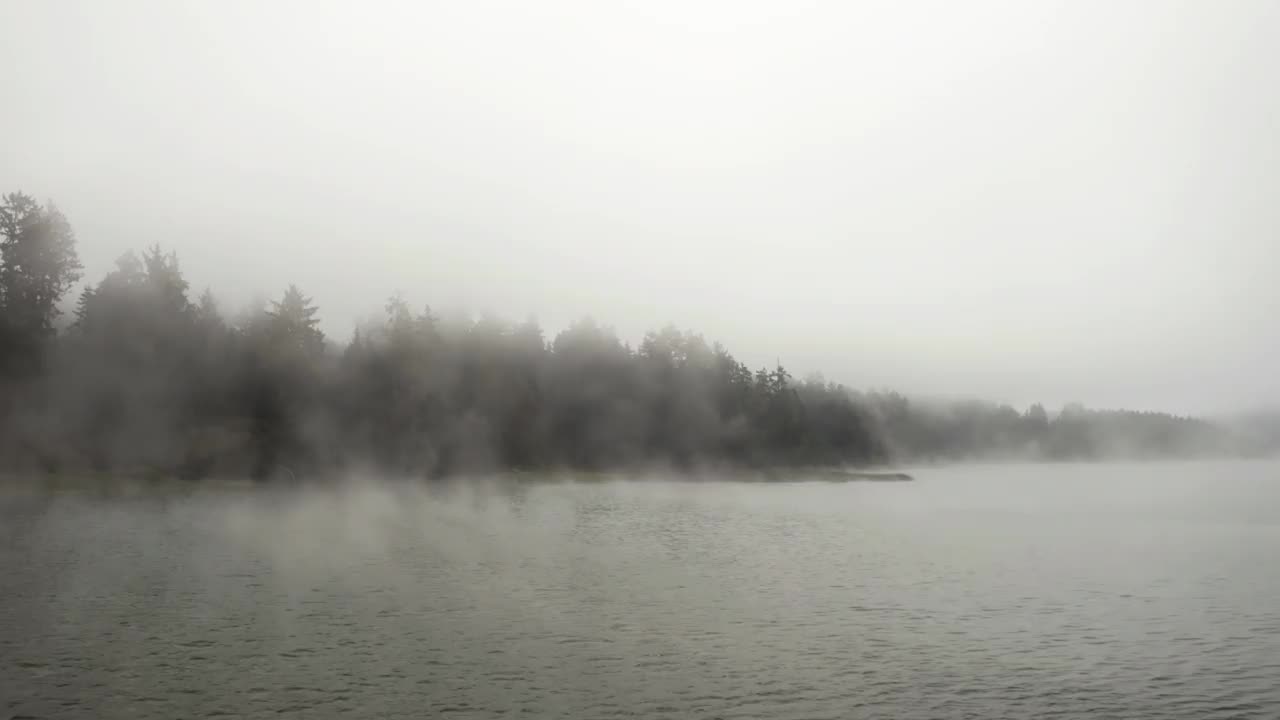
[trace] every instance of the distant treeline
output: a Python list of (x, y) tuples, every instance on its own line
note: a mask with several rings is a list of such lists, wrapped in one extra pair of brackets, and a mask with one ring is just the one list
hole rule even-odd
[(194, 300), (176, 257), (157, 248), (121, 257), (114, 271), (81, 291), (72, 318), (60, 318), (59, 304), (82, 280), (72, 228), (57, 208), (11, 193), (0, 206), (0, 466), (11, 471), (155, 473), (195, 478), (212, 475), (307, 476), (364, 468), (392, 474), (429, 476), (508, 469), (612, 469), (652, 466), (695, 467), (829, 466), (994, 457), (1053, 458), (1158, 457), (1258, 450), (1225, 429), (1204, 421), (1156, 413), (1100, 412), (1071, 406), (1052, 416), (1038, 404), (1025, 411), (980, 402), (922, 405), (893, 392), (860, 392), (818, 379), (797, 380), (781, 366), (752, 371), (720, 345), (672, 327), (650, 333), (634, 348), (591, 319), (580, 320), (548, 340), (532, 319), (515, 325), (493, 317), (445, 320), (395, 297), (385, 304), (385, 320), (360, 328), (344, 346), (329, 342), (319, 328), (318, 308), (294, 285), (268, 306), (228, 319), (207, 291)]

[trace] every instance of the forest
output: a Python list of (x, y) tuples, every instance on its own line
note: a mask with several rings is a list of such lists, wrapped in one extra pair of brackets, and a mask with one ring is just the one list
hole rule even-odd
[(534, 320), (512, 323), (493, 316), (445, 319), (394, 296), (386, 301), (383, 321), (361, 325), (345, 343), (324, 336), (319, 309), (300, 288), (290, 285), (270, 304), (231, 316), (221, 311), (211, 291), (192, 292), (175, 255), (158, 247), (124, 254), (107, 276), (85, 283), (71, 224), (55, 206), (14, 192), (3, 197), (0, 220), (0, 469), (20, 473), (120, 473), (182, 477), (316, 477), (361, 470), (407, 477), (432, 477), (511, 470), (589, 470), (862, 466), (998, 458), (1043, 459), (1157, 458), (1262, 452), (1268, 448), (1219, 423), (1159, 413), (1091, 410), (1072, 404), (1052, 414), (1039, 404), (1023, 410), (982, 401), (931, 403), (888, 391), (861, 391), (814, 377), (799, 380), (780, 365), (752, 370), (702, 335), (668, 326), (646, 334), (634, 348), (607, 326), (585, 317), (548, 338)]

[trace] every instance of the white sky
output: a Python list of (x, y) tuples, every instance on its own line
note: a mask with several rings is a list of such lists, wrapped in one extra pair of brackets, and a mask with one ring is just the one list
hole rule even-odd
[(0, 62), (6, 70), (0, 113), (0, 191), (21, 190), (58, 202), (77, 229), (89, 279), (97, 280), (122, 251), (158, 243), (177, 250), (194, 287), (209, 285), (232, 306), (295, 281), (320, 304), (328, 332), (340, 338), (398, 289), (414, 304), (492, 310), (516, 319), (536, 313), (551, 334), (573, 317), (590, 312), (632, 340), (669, 320), (701, 331), (756, 367), (779, 358), (798, 375), (815, 370), (858, 387), (889, 386), (909, 392), (1204, 412), (1280, 403), (1280, 295), (1271, 278), (1280, 261), (1280, 3), (1267, 1), (951, 2), (654, 1), (426, 2), (0, 0)]

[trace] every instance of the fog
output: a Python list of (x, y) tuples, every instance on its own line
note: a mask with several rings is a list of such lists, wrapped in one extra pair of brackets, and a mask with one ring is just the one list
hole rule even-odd
[[(925, 518), (966, 513), (1093, 515), (1103, 512), (1173, 517), (1195, 506), (1198, 512), (1237, 519), (1247, 506), (1194, 475), (1207, 467), (1238, 479), (1266, 473), (1268, 463), (1234, 461), (1202, 464), (1106, 464), (1085, 472), (1073, 465), (975, 465), (923, 470), (917, 487), (830, 486), (803, 472), (786, 485), (741, 483), (740, 476), (702, 475), (699, 482), (683, 482), (658, 474), (619, 480), (581, 480), (581, 476), (561, 475), (523, 486), (480, 477), (440, 486), (401, 482), (355, 473), (332, 485), (266, 489), (228, 486), (193, 490), (177, 486), (131, 494), (117, 486), (101, 497), (86, 493), (28, 494), (13, 486), (0, 486), (0, 505), (26, 541), (69, 548), (68, 562), (50, 569), (61, 599), (92, 594), (139, 575), (176, 594), (192, 589), (203, 595), (209, 617), (219, 616), (218, 606), (243, 603), (247, 578), (276, 604), (268, 621), (277, 630), (293, 630), (306, 619), (292, 614), (317, 601), (310, 593), (324, 592), (329, 600), (351, 594), (393, 592), (395, 606), (427, 601), (439, 611), (457, 600), (481, 601), (510, 613), (518, 601), (478, 585), (459, 587), (461, 578), (475, 575), (521, 592), (543, 586), (547, 572), (563, 572), (566, 558), (573, 560), (572, 572), (587, 577), (608, 568), (643, 562), (650, 584), (674, 580), (701, 585), (674, 561), (691, 551), (678, 529), (692, 514), (704, 518), (704, 541), (752, 547), (761, 541), (735, 532), (736, 518), (761, 516), (780, 524), (769, 529), (784, 536), (795, 517), (814, 522), (854, 517), (861, 522), (897, 522), (910, 529)], [(1116, 483), (1113, 474), (1130, 472), (1141, 482)], [(573, 592), (588, 597), (595, 589), (583, 582)], [(424, 597), (423, 582), (446, 597)], [(1174, 479), (1155, 493), (1160, 474)], [(75, 617), (64, 621), (93, 622), (93, 618)], [(1023, 490), (1008, 482), (1020, 478)], [(1251, 481), (1255, 491), (1267, 484)]]
[(614, 0), (419, 2), (308, 0), (0, 0), (0, 344), (0, 717), (624, 717), (1111, 717), (1280, 718), (1280, 575), (1271, 570), (1280, 540), (1280, 325), (1280, 143), (1280, 2)]
[(537, 316), (552, 332), (585, 312), (609, 319), (629, 341), (672, 320), (729, 344), (753, 368), (780, 360), (800, 375), (816, 370), (856, 387), (891, 387), (917, 395), (975, 396), (1022, 405), (1035, 401), (1203, 413), (1279, 403), (1276, 267), (1280, 152), (1276, 143), (1280, 10), (1271, 2), (767, 3), (763, 2), (499, 3), (164, 2), (3, 2), (5, 87), (0, 124), (0, 186), (54, 199), (76, 225), (87, 279), (101, 277), (124, 250), (160, 243), (181, 255), (195, 289), (210, 285), (230, 307), (296, 282), (317, 300), (326, 332), (340, 339), (395, 289), (413, 305)]
[(0, 599), (0, 684), (6, 716), (164, 719), (179, 717), (532, 717), (655, 718), (696, 717), (843, 718), (852, 707), (910, 720), (940, 717), (1148, 717), (1268, 720), (1276, 716), (1277, 575), (1272, 568), (1280, 505), (1275, 462), (1134, 463), (968, 466), (920, 469), (914, 483), (696, 483), (651, 476), (651, 482), (548, 482), (502, 487), (470, 481), (447, 485), (374, 481), (361, 472), (328, 487), (154, 485), (133, 493), (18, 493), (0, 485), (0, 566), (7, 585)]

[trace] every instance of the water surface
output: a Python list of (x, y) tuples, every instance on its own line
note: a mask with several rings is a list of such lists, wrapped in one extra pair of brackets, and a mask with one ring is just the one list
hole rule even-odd
[(182, 717), (909, 718), (1280, 718), (1280, 465), (1264, 463), (959, 467), (916, 470), (917, 483), (692, 483), (671, 481), (527, 485), (518, 490), (435, 493), (388, 484), (303, 491), (214, 490), (111, 498), (84, 495), (8, 496), (0, 507), (0, 716), (178, 719)]

